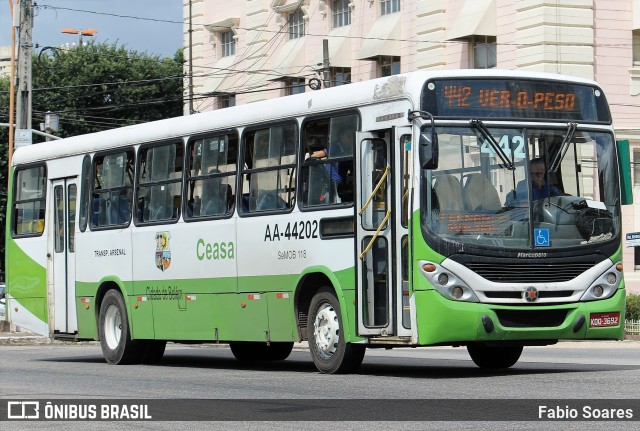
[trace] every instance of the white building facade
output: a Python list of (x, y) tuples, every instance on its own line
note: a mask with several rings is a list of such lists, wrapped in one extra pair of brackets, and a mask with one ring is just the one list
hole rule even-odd
[[(185, 113), (207, 111), (311, 90), (322, 85), (340, 85), (413, 70), (430, 69), (485, 68), (518, 69), (566, 74), (597, 80), (605, 91), (611, 108), (618, 139), (630, 140), (635, 205), (623, 207), (623, 233), (640, 232), (640, 0), (282, 0), (184, 0), (184, 38), (185, 72), (193, 81), (185, 80)], [(624, 267), (629, 291), (640, 292), (640, 248), (627, 247), (624, 241)]]

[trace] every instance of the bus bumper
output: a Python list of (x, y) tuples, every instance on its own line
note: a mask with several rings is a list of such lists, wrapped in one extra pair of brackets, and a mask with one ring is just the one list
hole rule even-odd
[[(446, 344), (462, 344), (479, 341), (488, 342), (521, 341), (525, 344), (538, 344), (542, 341), (592, 339), (608, 339), (619, 340), (624, 338), (624, 317), (626, 293), (624, 289), (619, 289), (612, 297), (604, 300), (556, 305), (534, 306), (512, 306), (454, 301), (445, 298), (434, 290), (414, 292), (415, 297), (418, 337), (418, 345)], [(591, 318), (593, 313), (619, 313), (618, 323), (610, 326), (595, 327), (591, 325)]]

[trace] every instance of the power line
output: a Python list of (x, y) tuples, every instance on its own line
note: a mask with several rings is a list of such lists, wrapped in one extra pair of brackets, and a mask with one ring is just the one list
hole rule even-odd
[[(34, 3), (34, 7), (41, 7), (46, 9), (61, 10), (108, 16), (146, 21), (159, 22), (184, 25), (184, 21), (179, 21), (151, 18), (136, 16), (115, 14), (106, 12), (102, 12), (48, 5), (39, 5)], [(307, 36), (328, 38), (335, 37), (359, 40), (374, 40), (424, 43), (441, 44), (441, 43), (450, 44), (468, 43), (468, 41), (462, 40), (419, 40), (415, 38), (407, 39), (395, 39), (371, 37), (353, 36), (330, 36), (326, 34), (318, 34), (306, 33)], [(633, 46), (633, 43), (591, 43), (589, 44), (574, 44), (579, 46), (580, 45), (598, 47), (626, 47)], [(497, 46), (504, 46), (527, 47), (540, 46), (540, 43), (527, 43), (503, 42), (499, 43), (495, 42)], [(276, 33), (280, 33), (282, 30), (276, 30), (262, 29), (263, 32)], [(240, 27), (235, 27), (239, 30), (250, 31), (255, 29)], [(203, 26), (206, 24), (200, 23), (194, 23), (194, 25)]]

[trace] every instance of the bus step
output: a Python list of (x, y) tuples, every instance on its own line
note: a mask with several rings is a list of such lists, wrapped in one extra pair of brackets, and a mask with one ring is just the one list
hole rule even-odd
[(412, 345), (411, 337), (395, 337), (391, 336), (389, 337), (378, 337), (369, 339), (369, 344), (395, 345)]

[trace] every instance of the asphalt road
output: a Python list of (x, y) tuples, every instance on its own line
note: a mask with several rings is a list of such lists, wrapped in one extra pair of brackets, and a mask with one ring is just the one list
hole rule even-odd
[[(307, 350), (296, 348), (287, 361), (276, 363), (246, 364), (237, 362), (225, 346), (169, 345), (163, 361), (158, 365), (112, 366), (105, 364), (98, 345), (56, 345), (0, 346), (0, 397), (7, 399), (114, 399), (219, 399), (318, 400), (355, 399), (389, 400), (389, 410), (398, 399), (445, 399), (464, 412), (466, 399), (496, 399), (508, 411), (510, 399), (638, 399), (640, 395), (640, 342), (577, 342), (545, 347), (527, 347), (517, 365), (508, 370), (490, 372), (477, 369), (464, 350), (449, 347), (387, 350), (368, 350), (360, 371), (351, 375), (324, 375), (317, 372)], [(340, 425), (341, 429), (540, 429), (542, 422), (382, 422), (215, 422), (178, 422), (90, 423), (91, 429), (175, 429), (180, 428), (257, 429), (330, 429)], [(633, 429), (637, 422), (581, 422), (545, 422), (545, 429)], [(12, 422), (10, 429), (51, 429), (63, 422)], [(82, 422), (64, 422), (64, 429), (86, 429), (87, 424)], [(373, 406), (378, 410), (386, 408), (379, 403)]]

